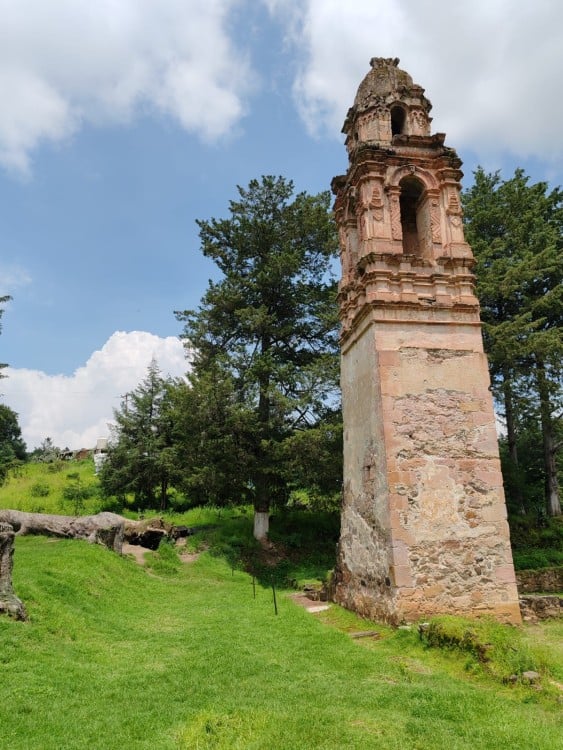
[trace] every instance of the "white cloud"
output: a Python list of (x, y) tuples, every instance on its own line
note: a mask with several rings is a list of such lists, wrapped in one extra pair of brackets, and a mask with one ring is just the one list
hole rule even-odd
[(78, 368), (72, 376), (58, 375), (50, 376), (41, 371), (7, 368), (8, 377), (0, 383), (4, 402), (18, 413), (23, 436), (30, 450), (40, 444), (49, 435), (58, 446), (74, 449), (94, 446), (98, 437), (109, 436), (108, 422), (112, 421), (113, 409), (119, 407), (122, 396), (136, 387), (146, 375), (151, 359), (155, 358), (164, 376), (178, 377), (186, 373), (188, 366), (182, 344), (177, 337), (162, 338), (146, 332), (115, 332), (100, 350), (94, 352), (83, 367)]
[(32, 151), (43, 141), (59, 141), (73, 134), (85, 123), (125, 122), (142, 111), (156, 110), (176, 118), (181, 125), (204, 139), (216, 139), (228, 133), (244, 113), (244, 98), (252, 86), (253, 78), (246, 58), (235, 49), (227, 33), (228, 15), (238, 0), (100, 0), (90, 3), (73, 0), (0, 0), (0, 163), (24, 175), (29, 173)]
[(26, 269), (16, 264), (6, 264), (0, 263), (0, 296), (11, 293), (14, 289), (31, 283), (32, 279)]
[(371, 0), (308, 0), (299, 4), (292, 0), (263, 0), (285, 25), (300, 62), (293, 91), (301, 114), (311, 134), (338, 133), (372, 56), (400, 57), (402, 68), (408, 71), (416, 82), (425, 87), (434, 107), (434, 130), (446, 132), (450, 143), (460, 147), (470, 147), (482, 156), (498, 151), (549, 159), (563, 157), (563, 98), (559, 94), (561, 86), (561, 50), (563, 46), (563, 4), (547, 0), (528, 3), (505, 0)]

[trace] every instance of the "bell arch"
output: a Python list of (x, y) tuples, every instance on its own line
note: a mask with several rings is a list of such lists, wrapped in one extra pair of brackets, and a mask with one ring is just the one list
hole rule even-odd
[(421, 257), (428, 256), (427, 237), (426, 228), (429, 222), (425, 197), (425, 185), (415, 177), (407, 176), (402, 179), (399, 185), (400, 189), (399, 200), (402, 232), (403, 254)]
[(395, 103), (390, 106), (391, 136), (404, 134), (406, 133), (407, 113), (404, 107), (401, 104)]
[(412, 164), (408, 164), (396, 168), (386, 177), (386, 187), (398, 187), (404, 177), (411, 176), (415, 177), (424, 184), (426, 190), (438, 190), (440, 185), (435, 175), (431, 172), (421, 167)]

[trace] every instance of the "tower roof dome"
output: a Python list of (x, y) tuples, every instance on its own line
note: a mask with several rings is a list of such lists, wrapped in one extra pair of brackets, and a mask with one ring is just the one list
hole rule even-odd
[(375, 57), (370, 60), (371, 69), (360, 84), (355, 98), (353, 107), (358, 112), (364, 111), (375, 104), (377, 100), (386, 99), (390, 95), (396, 95), (407, 94), (412, 88), (421, 89), (414, 84), (412, 77), (398, 67), (399, 58), (379, 58)]
[[(360, 84), (355, 97), (353, 105), (348, 111), (343, 128), (343, 133), (350, 134), (355, 128), (354, 123), (368, 115), (370, 110), (384, 111), (389, 110), (399, 103), (405, 112), (416, 110), (423, 113), (426, 125), (420, 130), (411, 129), (408, 134), (426, 135), (426, 127), (431, 121), (428, 115), (432, 107), (431, 103), (424, 95), (424, 88), (415, 83), (410, 75), (398, 67), (400, 58), (385, 58), (375, 57), (370, 60), (370, 70)], [(391, 130), (388, 137), (367, 136), (367, 140), (391, 140)], [(404, 132), (401, 128), (398, 132)]]

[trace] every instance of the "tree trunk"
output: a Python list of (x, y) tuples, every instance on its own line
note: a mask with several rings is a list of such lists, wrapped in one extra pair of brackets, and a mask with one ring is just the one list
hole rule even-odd
[(18, 535), (34, 534), (86, 540), (92, 543), (99, 543), (121, 554), (124, 534), (125, 519), (116, 514), (106, 512), (95, 515), (79, 517), (31, 513), (13, 510), (0, 510), (0, 522), (9, 523)]
[(75, 517), (22, 512), (14, 510), (0, 510), (0, 522), (8, 523), (18, 535), (33, 534), (86, 540), (92, 543), (99, 543), (121, 554), (124, 541), (150, 549), (156, 550), (163, 539), (175, 539), (195, 533), (194, 529), (183, 526), (175, 526), (158, 517), (136, 521), (111, 513), (106, 512), (90, 516)]
[(260, 511), (255, 509), (254, 514), (254, 523), (253, 534), (256, 539), (260, 541), (263, 541), (267, 539), (269, 530), (269, 511)]
[(523, 515), (527, 512), (526, 511), (522, 489), (520, 482), (519, 465), (515, 422), (512, 390), (509, 373), (503, 371), (503, 394), (509, 455), (515, 470), (516, 480), (514, 483), (514, 500)]
[(166, 509), (167, 489), (168, 483), (166, 479), (162, 479), (160, 483), (160, 510), (163, 511)]
[(543, 361), (537, 360), (536, 370), (538, 389), (540, 400), (540, 410), (543, 446), (543, 454), (545, 474), (545, 497), (547, 514), (552, 517), (561, 515), (561, 508), (556, 457), (558, 447), (556, 443), (554, 427), (551, 412), (551, 404), (549, 394), (549, 386)]
[[(267, 464), (270, 457), (265, 453), (263, 445), (268, 443), (270, 436), (270, 398), (269, 393), (270, 381), (269, 372), (262, 372), (259, 383), (258, 419), (260, 427), (260, 441), (257, 452), (257, 471), (255, 481), (256, 496), (254, 506), (254, 523), (253, 536), (260, 541), (267, 540), (269, 529), (269, 520), (270, 498)], [(268, 336), (263, 335), (261, 341), (261, 353), (267, 352), (270, 345)]]
[(24, 606), (20, 599), (14, 594), (12, 584), (13, 554), (13, 544), (15, 535), (13, 527), (7, 523), (0, 523), (0, 614), (7, 614), (17, 620), (26, 620), (27, 618)]

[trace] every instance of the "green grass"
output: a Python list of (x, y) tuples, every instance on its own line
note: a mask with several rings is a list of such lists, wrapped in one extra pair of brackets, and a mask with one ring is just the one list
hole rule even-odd
[(563, 516), (548, 518), (531, 515), (526, 516), (516, 515), (509, 517), (514, 563), (516, 570), (538, 569), (563, 565)]
[(64, 497), (65, 489), (74, 484), (77, 480), (67, 475), (78, 475), (81, 488), (90, 488), (92, 496), (84, 500), (83, 513), (97, 513), (100, 509), (101, 501), (97, 494), (98, 481), (94, 473), (93, 459), (86, 459), (81, 461), (45, 463), (30, 462), (19, 468), (17, 472), (10, 475), (4, 485), (0, 486), (0, 508), (7, 508), (29, 512), (63, 514), (74, 515), (76, 510), (73, 503)]
[[(434, 618), (431, 638), (420, 639), (417, 628), (397, 631), (367, 622), (336, 606), (314, 617), (291, 602), (289, 588), (324, 579), (333, 563), (339, 521), (333, 514), (279, 513), (272, 518), (270, 550), (265, 552), (253, 541), (251, 508), (195, 508), (185, 513), (166, 516), (175, 523), (203, 528), (187, 540), (187, 550), (204, 552), (194, 564), (182, 565), (175, 547), (164, 543), (156, 553), (147, 552), (145, 569), (132, 560), (80, 542), (29, 537), (16, 540), (14, 584), (31, 617), (26, 624), (0, 618), (0, 746), (15, 750), (146, 748), (215, 749), (248, 748), (425, 750), (505, 749), (550, 750), (558, 746), (561, 733), (561, 692), (552, 682), (563, 683), (563, 623), (559, 621), (518, 629), (451, 618)], [(53, 468), (32, 463), (0, 489), (0, 506), (38, 512), (73, 513), (63, 492), (78, 470), (81, 485), (96, 484), (91, 460)], [(526, 669), (541, 671), (541, 692), (522, 684), (506, 685), (503, 680)], [(349, 632), (378, 629), (381, 639), (351, 640)], [(85, 501), (84, 512), (98, 512), (102, 502), (95, 495)], [(274, 615), (271, 582), (277, 586), (279, 614)], [(548, 528), (558, 549), (559, 527)], [(256, 599), (253, 590), (250, 569), (257, 577)], [(544, 544), (549, 533), (543, 530), (537, 537)]]
[[(278, 592), (279, 615), (274, 615), (271, 588), (258, 585), (255, 600), (249, 575), (233, 567), (220, 551), (203, 553), (194, 564), (177, 565), (174, 550), (158, 551), (164, 568), (142, 569), (132, 560), (82, 542), (28, 537), (16, 540), (14, 587), (29, 609), (30, 621), (24, 624), (0, 618), (0, 721), (2, 746), (14, 750), (183, 748), (329, 750), (381, 748), (385, 750), (505, 750), (554, 750), (561, 735), (560, 706), (548, 689), (540, 693), (524, 686), (506, 687), (485, 673), (473, 674), (465, 669), (466, 654), (426, 647), (416, 629), (392, 631), (366, 622), (336, 607), (315, 617), (293, 603), (286, 592)], [(353, 641), (346, 630), (379, 629), (383, 637), (376, 641)], [(560, 626), (544, 625), (541, 634), (545, 644), (562, 637)], [(561, 669), (563, 654), (553, 651), (552, 673)]]

